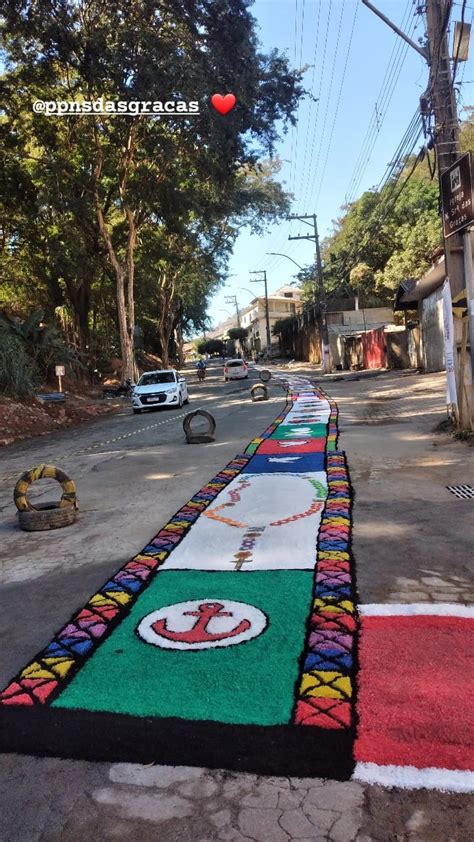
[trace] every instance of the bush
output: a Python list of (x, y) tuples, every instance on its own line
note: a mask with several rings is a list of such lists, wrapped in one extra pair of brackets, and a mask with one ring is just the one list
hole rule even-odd
[(22, 342), (15, 337), (0, 333), (0, 392), (11, 397), (23, 398), (32, 397), (40, 383), (40, 376), (35, 362), (27, 353)]

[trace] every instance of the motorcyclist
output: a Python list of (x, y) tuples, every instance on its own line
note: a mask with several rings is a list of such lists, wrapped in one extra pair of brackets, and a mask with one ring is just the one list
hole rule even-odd
[(197, 363), (196, 367), (197, 369), (197, 374), (199, 379), (204, 379), (206, 371), (206, 365), (205, 361), (201, 358)]

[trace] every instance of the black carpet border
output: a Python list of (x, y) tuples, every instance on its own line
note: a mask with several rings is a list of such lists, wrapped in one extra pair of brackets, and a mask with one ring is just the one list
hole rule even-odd
[(130, 715), (48, 707), (38, 707), (0, 712), (1, 752), (99, 762), (128, 762), (144, 764), (184, 765), (209, 768), (224, 768), (232, 771), (275, 776), (321, 777), (344, 781), (349, 780), (355, 766), (352, 749), (354, 737), (353, 729), (324, 730), (310, 726), (257, 726), (188, 720), (175, 718), (135, 717)]

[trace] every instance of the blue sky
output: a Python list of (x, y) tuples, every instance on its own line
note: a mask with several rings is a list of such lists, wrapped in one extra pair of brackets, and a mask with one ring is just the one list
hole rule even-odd
[[(293, 67), (312, 65), (305, 74), (305, 85), (320, 102), (315, 103), (306, 98), (299, 107), (297, 128), (288, 132), (275, 151), (285, 162), (278, 178), (294, 196), (292, 213), (309, 214), (316, 211), (321, 239), (329, 233), (348, 192), (354, 198), (380, 181), (417, 107), (427, 83), (428, 69), (423, 59), (359, 0), (256, 0), (252, 12), (257, 21), (260, 41), (266, 51), (274, 47), (286, 52)], [(252, 290), (261, 295), (263, 285), (250, 283), (249, 271), (266, 269), (270, 292), (291, 281), (297, 268), (287, 259), (267, 256), (266, 252), (284, 252), (303, 265), (311, 262), (314, 248), (310, 241), (288, 241), (288, 236), (312, 232), (300, 222), (283, 222), (272, 226), (264, 236), (251, 235), (245, 228), (238, 237), (230, 263), (228, 284), (212, 299), (209, 314), (214, 325), (227, 318), (232, 306), (225, 302), (226, 295), (237, 295), (240, 308), (250, 303)], [(410, 0), (373, 0), (375, 5), (408, 33), (416, 43), (425, 33), (425, 16), (415, 15), (416, 5)], [(373, 149), (365, 171), (361, 173), (360, 156), (370, 126)], [(466, 85), (462, 90), (466, 102), (471, 88)], [(459, 18), (460, 9), (456, 6), (452, 19)], [(460, 66), (459, 78), (463, 77), (466, 67)]]

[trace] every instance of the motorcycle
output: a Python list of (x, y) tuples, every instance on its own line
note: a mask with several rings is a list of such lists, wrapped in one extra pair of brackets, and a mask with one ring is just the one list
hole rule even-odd
[(106, 398), (112, 398), (119, 397), (123, 399), (131, 398), (135, 385), (132, 380), (128, 379), (125, 382), (117, 387), (103, 389), (103, 396)]
[(205, 368), (198, 368), (197, 371), (197, 375), (199, 382), (204, 381), (206, 375), (206, 371)]

